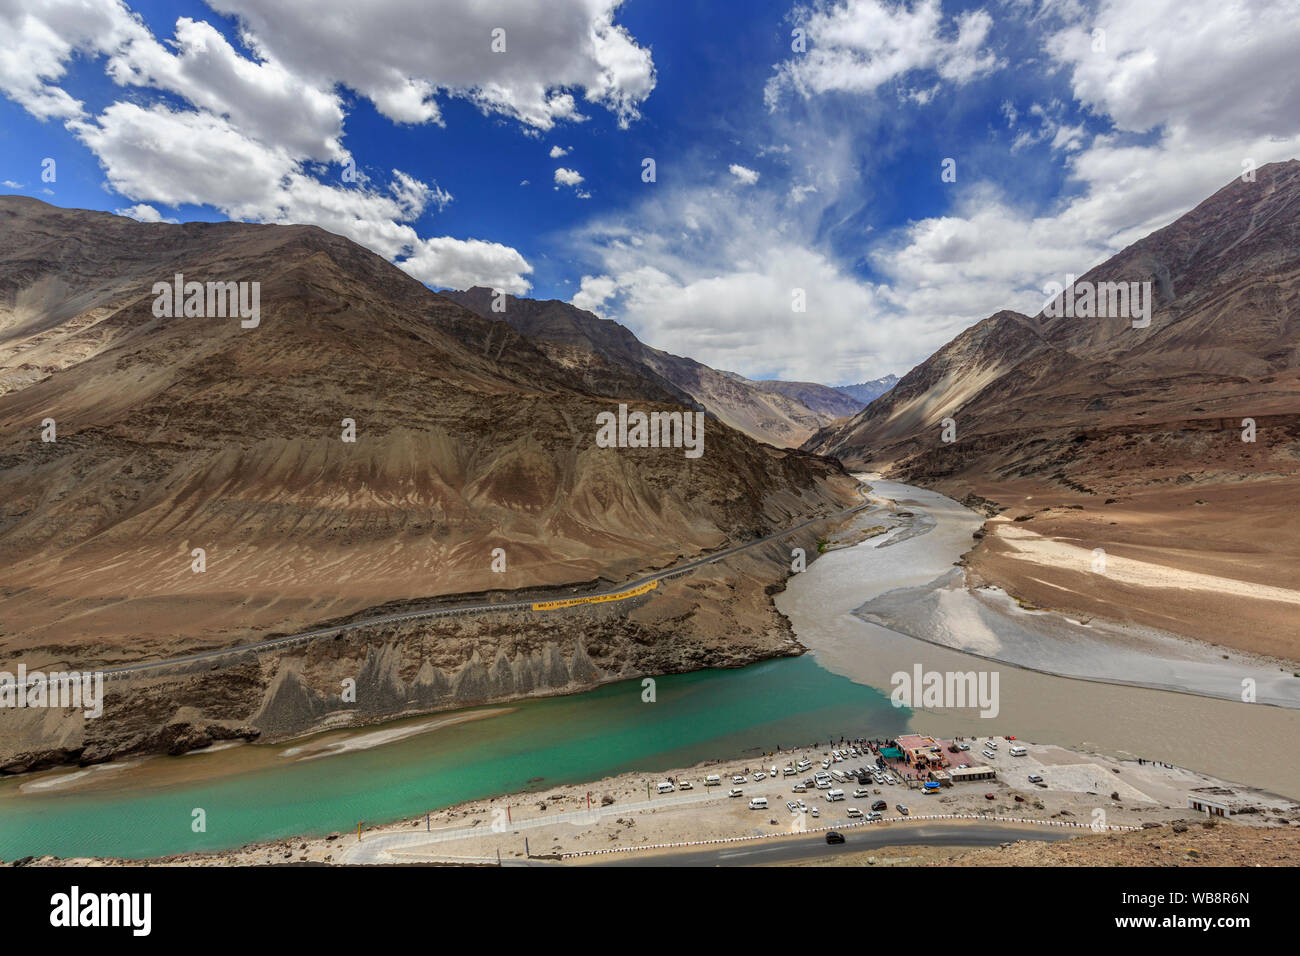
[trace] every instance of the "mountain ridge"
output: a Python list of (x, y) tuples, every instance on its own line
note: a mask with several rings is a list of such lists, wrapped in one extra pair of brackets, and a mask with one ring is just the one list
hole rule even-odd
[[(1036, 416), (1051, 412), (1066, 426), (1100, 421), (1100, 413), (1125, 409), (1129, 417), (1148, 415), (1159, 405), (1132, 401), (1131, 383), (1141, 376), (1173, 376), (1193, 388), (1217, 385), (1228, 390), (1218, 401), (1226, 403), (1241, 374), (1292, 376), (1300, 360), (1300, 346), (1292, 345), (1300, 334), (1293, 308), (1281, 305), (1300, 265), (1292, 251), (1300, 228), (1300, 161), (1261, 167), (1257, 184), (1234, 181), (1182, 217), (1079, 276), (1077, 283), (1151, 281), (1157, 304), (1148, 328), (1134, 328), (1128, 316), (1084, 320), (1000, 311), (966, 329), (847, 422), (823, 428), (802, 446), (858, 464), (900, 462), (934, 443), (917, 435), (924, 428), (936, 430), (941, 417), (967, 418), (966, 429), (999, 426), (1012, 411), (1007, 402), (1054, 391), (1068, 397), (1068, 402), (1035, 406)], [(1250, 325), (1239, 320), (1224, 330), (1230, 297), (1256, 298)], [(1277, 268), (1287, 273), (1284, 292), (1273, 278), (1259, 279), (1250, 290), (1252, 267), (1260, 275)], [(1219, 243), (1207, 257), (1203, 232), (1214, 233)], [(1268, 314), (1267, 296), (1275, 294), (1280, 313)], [(1211, 273), (1202, 264), (1203, 258), (1216, 258), (1221, 266)], [(1258, 262), (1249, 267), (1243, 258), (1253, 246)], [(1257, 413), (1280, 411), (1270, 399)], [(1223, 262), (1223, 255), (1238, 249), (1236, 262)], [(1250, 221), (1234, 227), (1232, 220), (1244, 217)]]
[[(497, 315), (546, 349), (553, 359), (576, 366), (585, 364), (590, 375), (606, 369), (605, 362), (650, 379), (663, 389), (707, 410), (717, 419), (759, 440), (779, 447), (796, 447), (821, 426), (860, 409), (861, 403), (830, 388), (816, 383), (750, 380), (732, 371), (716, 370), (699, 362), (645, 345), (626, 327), (560, 300), (536, 300), (506, 295), (498, 298), (492, 289), (476, 287), (464, 291), (444, 290), (440, 293), (485, 317)], [(504, 306), (505, 312), (493, 312), (494, 301)], [(602, 361), (594, 362), (585, 356), (595, 355)]]
[[(930, 487), (979, 509), (990, 518), (965, 560), (968, 585), (996, 584), (1027, 606), (1052, 608), (1082, 619), (1098, 616), (1169, 631), (1291, 662), (1300, 656), (1292, 609), (1267, 598), (1237, 595), (1239, 582), (1300, 592), (1300, 524), (1293, 503), (1300, 494), (1300, 161), (1261, 166), (1253, 183), (1236, 178), (1171, 223), (1080, 274), (1075, 289), (1098, 290), (1106, 283), (1150, 283), (1151, 313), (1093, 317), (997, 312), (961, 332), (854, 417), (819, 430), (802, 447), (887, 476)], [(1066, 555), (1120, 555), (1142, 572), (1143, 587)], [(1158, 580), (1200, 583), (1157, 587)]]
[(848, 395), (858, 401), (867, 404), (894, 387), (900, 379), (892, 373), (877, 379), (852, 385), (835, 386), (836, 390)]
[[(565, 595), (577, 587), (615, 587), (641, 573), (839, 511), (856, 502), (855, 483), (833, 460), (762, 444), (714, 419), (707, 422), (703, 456), (688, 459), (681, 448), (604, 448), (596, 445), (597, 416), (627, 402), (644, 411), (682, 411), (682, 403), (653, 379), (612, 364), (596, 371), (557, 361), (506, 322), (478, 317), (353, 242), (313, 227), (230, 223), (157, 224), (0, 196), (0, 565), (0, 644), (12, 666), (88, 670), (242, 645), (336, 621), (375, 618), (374, 610), (421, 609), (467, 595)], [(117, 679), (97, 721), (69, 713), (0, 709), (0, 774), (147, 752), (181, 753), (219, 740), (287, 737), (322, 729), (543, 694), (568, 693), (639, 676), (737, 665), (802, 651), (770, 593), (789, 571), (789, 547), (815, 548), (817, 525), (672, 579), (630, 602), (549, 614), (516, 611), (359, 624), (328, 640), (246, 652)], [(155, 285), (170, 291), (178, 273), (187, 281), (257, 283), (260, 312), (247, 328), (239, 316), (155, 315)], [(355, 701), (340, 693), (355, 680)]]
[[(140, 593), (170, 606), (195, 593), (214, 616), (202, 645), (222, 640), (241, 620), (223, 595), (239, 589), (262, 592), (284, 541), (303, 555), (277, 611), (251, 616), (254, 626), (292, 628), (395, 598), (500, 587), (486, 557), (492, 546), (513, 544), (517, 585), (550, 585), (653, 563), (781, 523), (823, 496), (827, 506), (842, 495), (821, 487), (838, 469), (799, 452), (775, 453), (719, 424), (709, 428), (704, 459), (689, 463), (675, 450), (597, 449), (594, 416), (617, 398), (656, 407), (671, 397), (628, 375), (602, 396), (505, 322), (486, 320), (441, 297), (362, 247), (313, 227), (237, 224), (145, 224), (107, 214), (60, 210), (32, 200), (0, 200), (0, 475), (7, 505), (0, 524), (12, 623), (26, 645), (75, 643), (40, 595), (72, 589), (89, 608), (97, 593), (120, 594), (122, 585), (103, 566), (132, 554)], [(194, 278), (261, 282), (261, 324), (245, 330), (237, 319), (159, 318), (152, 313), (152, 286), (178, 272)], [(315, 600), (327, 568), (357, 563), (353, 591), (325, 607)], [(212, 560), (202, 576), (189, 573), (188, 550), (206, 543)], [(405, 566), (422, 581), (410, 594), (399, 583)], [(41, 421), (56, 422), (56, 441), (41, 442)], [(163, 614), (153, 641), (175, 640)], [(356, 442), (341, 441), (345, 418), (356, 422)], [(214, 560), (219, 550), (244, 555), (235, 562)], [(77, 629), (86, 640), (99, 631), (90, 624)]]

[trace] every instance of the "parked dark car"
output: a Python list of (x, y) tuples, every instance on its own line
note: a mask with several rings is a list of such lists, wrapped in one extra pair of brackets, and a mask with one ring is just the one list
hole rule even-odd
[(826, 842), (829, 844), (845, 844), (845, 837), (840, 833), (836, 831), (828, 831), (826, 835)]
[(883, 811), (887, 809), (887, 802), (883, 800), (876, 800), (871, 806), (871, 811)]

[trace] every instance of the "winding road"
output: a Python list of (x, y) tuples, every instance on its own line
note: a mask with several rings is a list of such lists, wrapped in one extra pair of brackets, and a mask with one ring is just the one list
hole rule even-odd
[[(916, 822), (894, 817), (883, 823), (864, 825), (846, 818), (827, 822), (818, 831), (835, 826), (845, 837), (845, 844), (827, 845), (824, 831), (800, 837), (735, 843), (693, 850), (664, 853), (647, 850), (619, 853), (592, 864), (611, 866), (702, 866), (792, 862), (824, 855), (903, 845), (944, 846), (994, 846), (1017, 840), (1055, 841), (1078, 836), (1080, 831), (990, 822)], [(374, 833), (341, 851), (341, 863), (349, 865), (387, 865), (429, 862), (441, 857), (431, 848), (481, 835), (494, 827), (490, 825), (448, 827), (434, 830), (404, 830)], [(650, 810), (666, 810), (715, 799), (717, 794), (701, 792), (512, 821), (498, 830), (522, 836), (524, 832), (542, 828), (553, 830), (560, 824), (587, 826), (598, 824), (601, 818)]]
[[(357, 628), (412, 620), (508, 611), (533, 610), (534, 601), (458, 605), (389, 614), (256, 642), (224, 647), (173, 658), (140, 662), (101, 669), (105, 680), (121, 679), (146, 671), (212, 660), (227, 656), (285, 648), (323, 638), (332, 637)], [(871, 503), (868, 497), (870, 486), (862, 485), (857, 490), (865, 503), (838, 512), (812, 518), (789, 528), (645, 576), (612, 589), (601, 590), (569, 597), (611, 600), (627, 599), (639, 595), (638, 589), (688, 573), (699, 568), (795, 533), (820, 522), (840, 519), (856, 513), (881, 507)]]
[(762, 864), (785, 864), (845, 853), (855, 853), (892, 846), (917, 846), (986, 847), (1019, 840), (1053, 842), (1079, 835), (1071, 832), (1010, 825), (982, 825), (923, 824), (912, 826), (869, 827), (844, 831), (845, 844), (827, 845), (824, 834), (796, 839), (716, 847), (696, 851), (639, 856), (629, 853), (594, 865), (624, 867), (634, 866), (654, 867), (748, 866)]

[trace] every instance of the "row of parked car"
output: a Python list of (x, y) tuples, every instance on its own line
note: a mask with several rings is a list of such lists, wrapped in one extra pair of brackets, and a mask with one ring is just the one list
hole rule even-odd
[(814, 774), (814, 776), (794, 785), (793, 792), (804, 792), (807, 788), (828, 789), (835, 783), (845, 784), (855, 782), (864, 787), (874, 782), (877, 786), (896, 785), (897, 781), (892, 772), (877, 767), (863, 766), (842, 771), (835, 769), (824, 769)]

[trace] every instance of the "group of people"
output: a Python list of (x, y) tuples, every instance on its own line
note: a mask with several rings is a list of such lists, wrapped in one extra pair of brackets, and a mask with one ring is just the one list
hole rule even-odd
[[(862, 737), (852, 738), (841, 736), (837, 742), (835, 738), (828, 738), (825, 746), (829, 748), (840, 748), (855, 747), (865, 754), (869, 748), (872, 752), (877, 752), (881, 746), (892, 746), (894, 742)], [(775, 757), (783, 752), (783, 748), (779, 745), (772, 751), (763, 751), (761, 757), (765, 759)], [(815, 740), (811, 745), (811, 749), (816, 750), (823, 745)], [(804, 749), (796, 747), (791, 750)]]

